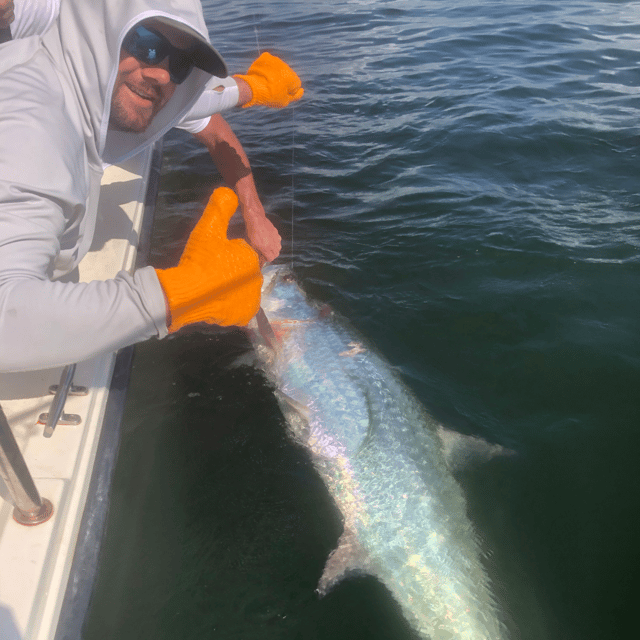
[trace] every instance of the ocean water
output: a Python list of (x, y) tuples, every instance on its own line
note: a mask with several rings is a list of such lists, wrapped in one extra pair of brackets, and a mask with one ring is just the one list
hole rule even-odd
[[(249, 153), (262, 202), (284, 238), (280, 262), (290, 264), (307, 291), (342, 314), (393, 364), (426, 407), (448, 428), (504, 446), (516, 455), (469, 467), (460, 479), (503, 615), (513, 640), (582, 640), (636, 637), (638, 622), (636, 588), (639, 567), (640, 337), (640, 2), (567, 0), (563, 2), (428, 0), (377, 0), (205, 2), (211, 37), (234, 71), (244, 71), (261, 50), (279, 54), (299, 72), (307, 93), (298, 105), (278, 112), (257, 108), (229, 113), (228, 119)], [(386, 590), (372, 578), (349, 579), (321, 601), (313, 592), (325, 561), (342, 530), (337, 514), (306, 456), (286, 439), (283, 420), (269, 387), (251, 366), (232, 366), (250, 348), (242, 333), (198, 328), (138, 346), (98, 578), (84, 640), (287, 639), (410, 640), (411, 634)], [(173, 265), (218, 176), (205, 151), (179, 131), (167, 136), (152, 260), (158, 268)]]

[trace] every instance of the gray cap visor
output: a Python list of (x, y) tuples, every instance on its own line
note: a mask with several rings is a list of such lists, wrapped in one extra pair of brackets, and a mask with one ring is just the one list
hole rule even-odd
[(227, 67), (222, 57), (219, 53), (204, 36), (192, 28), (185, 24), (168, 18), (158, 16), (153, 18), (153, 21), (160, 22), (186, 33), (194, 39), (194, 44), (193, 61), (195, 66), (214, 76), (221, 78), (229, 76)]

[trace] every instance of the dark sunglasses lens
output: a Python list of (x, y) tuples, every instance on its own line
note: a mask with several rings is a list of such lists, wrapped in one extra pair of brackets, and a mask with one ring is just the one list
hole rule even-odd
[(181, 84), (188, 76), (194, 65), (192, 55), (173, 46), (165, 37), (140, 25), (124, 40), (123, 47), (138, 60), (146, 64), (153, 65), (160, 64), (169, 55), (168, 63), (171, 81), (176, 84)]
[(129, 39), (125, 43), (125, 48), (140, 61), (152, 65), (161, 63), (170, 51), (170, 44), (163, 38), (159, 35), (152, 32), (143, 27), (139, 27), (134, 30)]
[(194, 66), (192, 55), (174, 50), (169, 58), (169, 68), (171, 79), (175, 84), (180, 84), (187, 78)]

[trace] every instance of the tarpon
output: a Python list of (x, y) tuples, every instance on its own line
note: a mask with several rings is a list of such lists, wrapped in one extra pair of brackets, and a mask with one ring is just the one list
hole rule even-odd
[(337, 547), (329, 557), (317, 589), (321, 595), (350, 573), (364, 573), (374, 575), (387, 587), (400, 606), (407, 620), (421, 638), (433, 640), (500, 640), (505, 634), (482, 562), (477, 538), (467, 516), (464, 494), (447, 467), (438, 426), (388, 363), (368, 347), (336, 313), (309, 300), (288, 270), (271, 266), (265, 269), (262, 304), (268, 323), (264, 317), (254, 324), (253, 341), (260, 364), (277, 393), (292, 437), (309, 450), (316, 468), (342, 514), (344, 530)]

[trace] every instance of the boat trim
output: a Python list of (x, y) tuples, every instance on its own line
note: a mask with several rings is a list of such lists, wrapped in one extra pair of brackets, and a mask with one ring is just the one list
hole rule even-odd
[[(135, 347), (131, 346), (120, 350), (117, 354), (106, 406), (104, 419), (86, 504), (80, 527), (75, 553), (60, 614), (55, 640), (79, 640), (82, 636), (82, 630), (90, 606), (105, 528), (111, 482), (118, 454), (122, 421), (133, 362)], [(143, 220), (140, 232), (135, 267), (140, 269), (148, 263), (162, 161), (162, 139), (155, 144), (151, 157)]]

